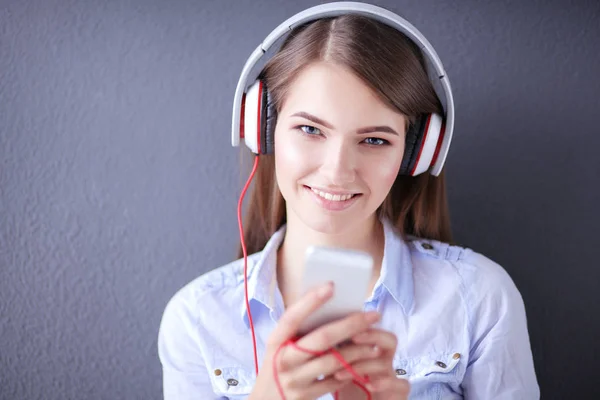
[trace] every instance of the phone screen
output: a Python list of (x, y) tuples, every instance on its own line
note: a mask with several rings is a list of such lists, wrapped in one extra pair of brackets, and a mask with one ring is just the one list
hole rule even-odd
[(354, 250), (313, 246), (307, 249), (305, 261), (305, 267), (302, 288), (304, 293), (314, 287), (330, 281), (334, 282), (334, 294), (330, 300), (305, 320), (300, 329), (300, 333), (304, 334), (324, 324), (346, 316), (354, 312), (361, 312), (364, 307), (364, 303), (369, 295), (368, 291), (370, 282), (372, 277), (373, 259), (368, 253)]

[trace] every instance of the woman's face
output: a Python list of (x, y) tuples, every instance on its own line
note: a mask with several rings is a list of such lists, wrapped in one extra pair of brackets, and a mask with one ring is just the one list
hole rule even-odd
[(331, 63), (319, 62), (306, 67), (292, 84), (278, 116), (275, 134), (275, 155), (277, 183), (286, 202), (288, 222), (298, 220), (311, 229), (324, 233), (341, 233), (375, 216), (375, 212), (387, 195), (399, 171), (404, 149), (406, 120), (404, 116), (388, 107), (358, 78), (350, 71)]

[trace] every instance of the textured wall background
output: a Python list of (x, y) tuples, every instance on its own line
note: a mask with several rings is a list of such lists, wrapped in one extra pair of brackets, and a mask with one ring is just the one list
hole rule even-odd
[[(237, 244), (236, 201), (244, 177), (239, 173), (239, 152), (229, 147), (230, 111), (233, 92), (244, 60), (271, 29), (295, 12), (317, 3), (312, 1), (88, 0), (0, 0), (0, 399), (161, 399), (161, 372), (156, 349), (157, 330), (165, 304), (175, 291), (193, 278), (232, 259)], [(597, 362), (600, 316), (598, 234), (600, 191), (598, 184), (600, 61), (600, 4), (596, 1), (512, 1), (383, 0), (375, 2), (398, 12), (422, 30), (438, 51), (453, 84), (457, 110), (455, 138), (447, 166), (455, 238), (501, 263), (510, 273), (525, 298), (538, 376), (545, 399), (598, 398)]]

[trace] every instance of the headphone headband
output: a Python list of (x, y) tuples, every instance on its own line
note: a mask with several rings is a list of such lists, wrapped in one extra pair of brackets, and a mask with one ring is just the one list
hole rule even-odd
[(310, 21), (347, 14), (357, 14), (367, 16), (392, 27), (403, 33), (419, 46), (424, 55), (428, 75), (441, 102), (444, 109), (445, 131), (438, 158), (432, 168), (431, 173), (436, 176), (440, 173), (445, 161), (452, 138), (454, 123), (454, 103), (450, 83), (440, 60), (433, 47), (423, 35), (410, 23), (396, 14), (378, 6), (357, 2), (333, 2), (312, 7), (298, 13), (286, 20), (274, 29), (252, 53), (243, 67), (235, 92), (233, 104), (232, 127), (232, 146), (237, 147), (240, 141), (240, 120), (242, 99), (249, 82), (253, 82), (256, 77), (249, 79), (249, 74), (264, 54), (269, 50), (272, 45), (296, 27)]

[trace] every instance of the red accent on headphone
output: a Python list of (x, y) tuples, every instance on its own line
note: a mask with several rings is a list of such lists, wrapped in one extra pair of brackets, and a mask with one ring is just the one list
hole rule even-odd
[(435, 165), (436, 162), (441, 148), (441, 144), (442, 144), (445, 132), (445, 126), (446, 128), (445, 119), (442, 123), (441, 131), (440, 133), (440, 137), (438, 138), (438, 142), (436, 148), (432, 161), (431, 165)]
[(416, 160), (410, 173), (411, 177), (414, 173), (419, 162), (420, 157), (423, 149), (426, 142), (429, 127), (431, 119), (431, 115), (429, 115), (427, 121), (426, 126), (424, 130), (424, 134), (418, 154)]

